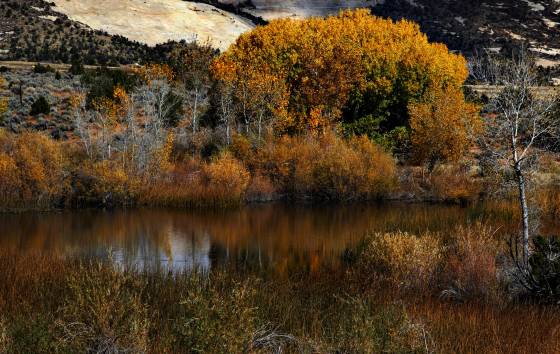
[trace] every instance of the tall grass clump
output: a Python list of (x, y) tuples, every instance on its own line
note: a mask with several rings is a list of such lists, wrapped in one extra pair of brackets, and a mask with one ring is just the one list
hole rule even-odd
[(376, 274), (392, 283), (399, 289), (428, 289), (435, 284), (437, 274), (444, 257), (444, 248), (439, 235), (428, 233), (417, 235), (401, 232), (393, 232), (391, 233), (376, 233), (368, 236), (364, 241), (358, 254), (357, 267), (362, 274)]
[(62, 347), (72, 352), (93, 353), (146, 352), (148, 348), (149, 315), (147, 306), (142, 299), (146, 285), (146, 280), (127, 272), (121, 272), (113, 267), (96, 264), (88, 266), (82, 265), (70, 273), (67, 280), (68, 294), (64, 303), (59, 310), (60, 314), (57, 323), (59, 331), (59, 337)]
[(244, 202), (247, 189), (251, 180), (251, 176), (244, 165), (229, 152), (224, 152), (208, 162), (198, 159), (193, 159), (184, 163), (176, 163), (173, 169), (166, 177), (142, 187), (141, 190), (139, 203), (147, 205), (222, 207), (237, 206)]
[(180, 316), (177, 324), (178, 340), (177, 344), (184, 348), (190, 348), (192, 352), (211, 353), (240, 353), (247, 352), (251, 349), (254, 335), (258, 329), (258, 321), (255, 300), (256, 285), (251, 281), (229, 281), (220, 277), (225, 275), (219, 275), (208, 278), (194, 276), (187, 279), (188, 286), (180, 301)]
[(445, 297), (461, 301), (471, 300), (482, 301), (490, 301), (498, 299), (498, 273), (497, 260), (500, 250), (500, 243), (496, 236), (496, 230), (484, 224), (478, 223), (468, 226), (460, 226), (450, 231), (447, 257), (442, 278), (444, 289), (441, 294)]

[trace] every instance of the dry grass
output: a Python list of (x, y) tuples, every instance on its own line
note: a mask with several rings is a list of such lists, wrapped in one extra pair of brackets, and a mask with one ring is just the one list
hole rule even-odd
[[(364, 277), (351, 272), (325, 269), (309, 274), (291, 274), (283, 278), (261, 278), (231, 269), (227, 271), (215, 270), (209, 274), (169, 274), (162, 272), (139, 272), (131, 269), (117, 270), (109, 265), (82, 263), (37, 255), (17, 256), (2, 253), (0, 260), (0, 347), (9, 352), (80, 352), (105, 348), (136, 351), (181, 353), (192, 347), (203, 353), (232, 352), (268, 353), (281, 347), (285, 352), (350, 353), (375, 352), (406, 353), (557, 353), (560, 348), (560, 320), (557, 315), (558, 308), (526, 304), (498, 305), (476, 301), (450, 303), (431, 295), (430, 289), (419, 288), (403, 293), (386, 287), (388, 282), (362, 283)], [(475, 229), (464, 233), (473, 234)]]
[(483, 305), (478, 303), (451, 304), (433, 300), (409, 305), (407, 309), (412, 317), (423, 322), (427, 327), (439, 353), (541, 353), (558, 353), (560, 349), (560, 322), (557, 308), (541, 307), (534, 305), (515, 305), (499, 308), (492, 305)]

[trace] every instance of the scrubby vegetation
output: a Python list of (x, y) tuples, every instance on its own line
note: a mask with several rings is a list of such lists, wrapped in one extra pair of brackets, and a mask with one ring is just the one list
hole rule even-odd
[[(0, 255), (0, 352), (317, 352), (338, 353), (415, 352), (558, 352), (558, 239), (534, 236), (532, 206), (538, 201), (549, 216), (560, 210), (555, 186), (560, 172), (554, 140), (558, 131), (557, 97), (528, 84), (535, 68), (524, 58), (493, 67), (492, 79), (503, 75), (496, 97), (470, 103), (462, 88), (468, 76), (466, 60), (443, 45), (430, 43), (413, 22), (380, 19), (363, 10), (339, 13), (336, 17), (275, 21), (242, 36), (222, 55), (208, 45), (183, 45), (162, 61), (135, 68), (85, 70), (77, 61), (69, 73), (57, 75), (45, 65), (37, 65), (31, 77), (58, 88), (48, 95), (44, 86), (26, 90), (17, 73), (7, 72), (9, 104), (0, 104), (0, 113), (7, 110), (0, 135), (0, 208), (4, 210), (124, 206), (231, 207), (247, 202), (277, 199), (350, 202), (395, 198), (466, 203), (490, 196), (513, 221), (522, 225), (519, 239), (517, 230), (500, 233), (486, 224), (410, 233), (397, 230), (367, 235), (359, 247), (345, 251), (342, 269), (318, 268), (280, 278), (249, 269), (213, 269), (208, 273), (175, 274), (159, 270), (139, 269), (53, 257)], [(508, 186), (514, 182), (520, 195), (516, 197)], [(542, 156), (547, 157), (544, 169), (537, 164)], [(524, 318), (524, 327), (511, 323)]]
[[(560, 344), (554, 331), (559, 324), (555, 305), (531, 305), (518, 299), (540, 295), (529, 292), (508, 295), (510, 279), (498, 275), (509, 266), (498, 263), (507, 247), (492, 229), (484, 225), (475, 224), (440, 233), (410, 234), (400, 232), (368, 236), (358, 248), (347, 253), (345, 269), (320, 268), (310, 273), (291, 273), (284, 277), (267, 277), (249, 270), (218, 267), (206, 274), (197, 272), (173, 274), (163, 270), (122, 268), (109, 263), (89, 263), (35, 255), (17, 256), (2, 253), (0, 260), (3, 271), (0, 275), (0, 307), (3, 350), (9, 352), (83, 352), (116, 351), (151, 352), (236, 352), (267, 353), (271, 352), (368, 353), (494, 352), (523, 353), (530, 351), (555, 353)], [(548, 266), (535, 267), (535, 279), (542, 279), (542, 271), (548, 272), (547, 284), (554, 280)], [(544, 261), (541, 256), (535, 254), (534, 263)], [(523, 320), (524, 326), (511, 324), (515, 320)]]
[[(459, 161), (473, 144), (481, 123), (475, 105), (466, 102), (461, 87), (467, 76), (465, 60), (460, 55), (450, 54), (443, 45), (429, 43), (415, 24), (379, 19), (362, 10), (322, 19), (316, 18), (303, 21), (280, 20), (242, 36), (228, 51), (219, 56), (210, 46), (189, 45), (174, 53), (165, 64), (152, 64), (133, 70), (99, 69), (84, 72), (80, 77), (81, 87), (66, 89), (31, 99), (20, 81), (8, 72), (12, 93), (10, 105), (16, 113), (30, 101), (32, 117), (23, 120), (18, 114), (3, 123), (17, 134), (23, 126), (48, 130), (53, 138), (68, 141), (56, 143), (70, 162), (59, 172), (71, 188), (58, 198), (68, 205), (233, 205), (247, 200), (284, 198), (347, 201), (394, 197), (399, 194), (397, 162), (427, 161), (431, 171), (436, 164)], [(54, 73), (44, 65), (36, 65), (34, 75), (50, 78)], [(63, 122), (73, 119), (71, 127), (51, 121), (62, 113)], [(428, 131), (439, 124), (440, 135), (432, 136)], [(19, 203), (32, 208), (34, 203)]]

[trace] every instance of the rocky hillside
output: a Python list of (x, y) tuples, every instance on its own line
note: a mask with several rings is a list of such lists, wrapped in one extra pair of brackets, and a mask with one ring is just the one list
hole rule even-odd
[(418, 22), (431, 40), (445, 43), (452, 49), (468, 53), (483, 48), (487, 48), (494, 51), (511, 52), (511, 46), (520, 43), (525, 43), (540, 59), (540, 65), (549, 66), (560, 62), (560, 0), (472, 0), (468, 1), (460, 0), (387, 0), (382, 4), (375, 5), (373, 12), (379, 15), (396, 19), (406, 18)]
[(333, 14), (344, 8), (370, 7), (376, 15), (397, 19), (406, 18), (417, 22), (433, 41), (446, 43), (451, 49), (467, 53), (483, 49), (510, 54), (512, 47), (524, 42), (538, 57), (541, 65), (552, 66), (560, 62), (560, 0), (303, 0), (197, 0), (193, 1), (171, 0), (55, 0), (51, 3), (40, 0), (2, 0), (0, 4), (0, 59), (52, 60), (67, 63), (72, 56), (80, 56), (91, 63), (118, 62), (131, 63), (154, 55), (153, 45), (171, 40), (192, 40), (207, 41), (224, 50), (241, 33), (274, 18)]

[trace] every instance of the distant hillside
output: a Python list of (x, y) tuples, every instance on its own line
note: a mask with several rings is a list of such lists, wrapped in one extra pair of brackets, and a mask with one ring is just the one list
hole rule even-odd
[(496, 52), (511, 53), (511, 47), (524, 43), (538, 56), (540, 65), (551, 66), (560, 63), (560, 0), (550, 0), (344, 0), (198, 0), (192, 1), (170, 0), (82, 0), (78, 1), (58, 0), (47, 2), (40, 0), (1, 0), (0, 5), (0, 59), (21, 60), (51, 60), (68, 63), (72, 56), (77, 56), (92, 64), (115, 63), (132, 63), (160, 56), (162, 48), (154, 49), (152, 45), (170, 40), (191, 40), (208, 41), (223, 50), (243, 32), (274, 18), (333, 14), (344, 8), (370, 7), (376, 15), (396, 19), (406, 18), (417, 22), (432, 41), (443, 42), (452, 49), (468, 54), (476, 50), (488, 49)]
[(375, 6), (373, 12), (378, 15), (395, 19), (405, 18), (418, 22), (431, 40), (445, 43), (452, 49), (468, 53), (481, 48), (488, 48), (494, 51), (502, 51), (507, 54), (513, 44), (525, 43), (539, 57), (541, 65), (551, 65), (560, 62), (560, 1), (556, 0), (472, 0), (468, 1), (460, 0), (389, 0)]

